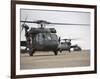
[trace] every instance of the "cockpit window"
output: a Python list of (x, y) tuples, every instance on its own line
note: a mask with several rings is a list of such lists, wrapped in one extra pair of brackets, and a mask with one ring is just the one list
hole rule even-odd
[(57, 35), (55, 34), (51, 34), (52, 41), (53, 40), (57, 40)]
[(44, 40), (57, 40), (57, 35), (52, 33), (39, 33), (36, 38), (36, 41), (41, 42)]
[(42, 34), (43, 38), (43, 39), (47, 40), (51, 40), (51, 34), (49, 33), (44, 33)]

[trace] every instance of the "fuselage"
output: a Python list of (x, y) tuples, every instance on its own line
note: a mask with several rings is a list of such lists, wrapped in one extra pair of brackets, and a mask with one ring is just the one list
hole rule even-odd
[(36, 34), (34, 37), (33, 35), (32, 41), (32, 45), (35, 50), (42, 51), (56, 50), (57, 50), (59, 43), (57, 35), (54, 33), (40, 33)]

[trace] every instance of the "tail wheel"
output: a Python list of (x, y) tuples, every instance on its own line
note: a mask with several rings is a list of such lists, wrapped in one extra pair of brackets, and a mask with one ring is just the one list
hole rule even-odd
[(54, 54), (57, 55), (58, 53), (58, 51), (54, 51)]

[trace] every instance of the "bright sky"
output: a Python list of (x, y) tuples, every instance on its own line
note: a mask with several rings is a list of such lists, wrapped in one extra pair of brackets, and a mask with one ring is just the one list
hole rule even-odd
[[(21, 9), (21, 20), (25, 21), (26, 16), (27, 17), (27, 21), (33, 21), (40, 20), (44, 20), (55, 23), (65, 23), (80, 24), (90, 24), (90, 13), (88, 12), (81, 12), (65, 11), (56, 11), (42, 10), (38, 10), (30, 9), (32, 10), (26, 9)], [(83, 48), (84, 49), (90, 49), (90, 27), (89, 25), (85, 26), (77, 25), (47, 25), (46, 28), (55, 28), (57, 31), (57, 35), (61, 37), (62, 38), (70, 38), (75, 39), (77, 40), (72, 40), (72, 44), (77, 44)], [(24, 31), (22, 31), (21, 34), (21, 40), (25, 40)], [(28, 24), (30, 28), (31, 27), (40, 27), (36, 24)]]

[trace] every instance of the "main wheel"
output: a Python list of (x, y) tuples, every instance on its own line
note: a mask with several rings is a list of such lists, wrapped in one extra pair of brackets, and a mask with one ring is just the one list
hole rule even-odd
[(62, 53), (62, 49), (59, 49), (59, 52)]
[(31, 49), (29, 52), (29, 56), (33, 56), (33, 53), (35, 53), (35, 51)]
[(70, 48), (69, 50), (68, 50), (70, 54), (71, 52)]
[(54, 54), (57, 55), (58, 53), (58, 51), (54, 51)]
[(29, 56), (33, 56), (33, 53), (29, 53)]

